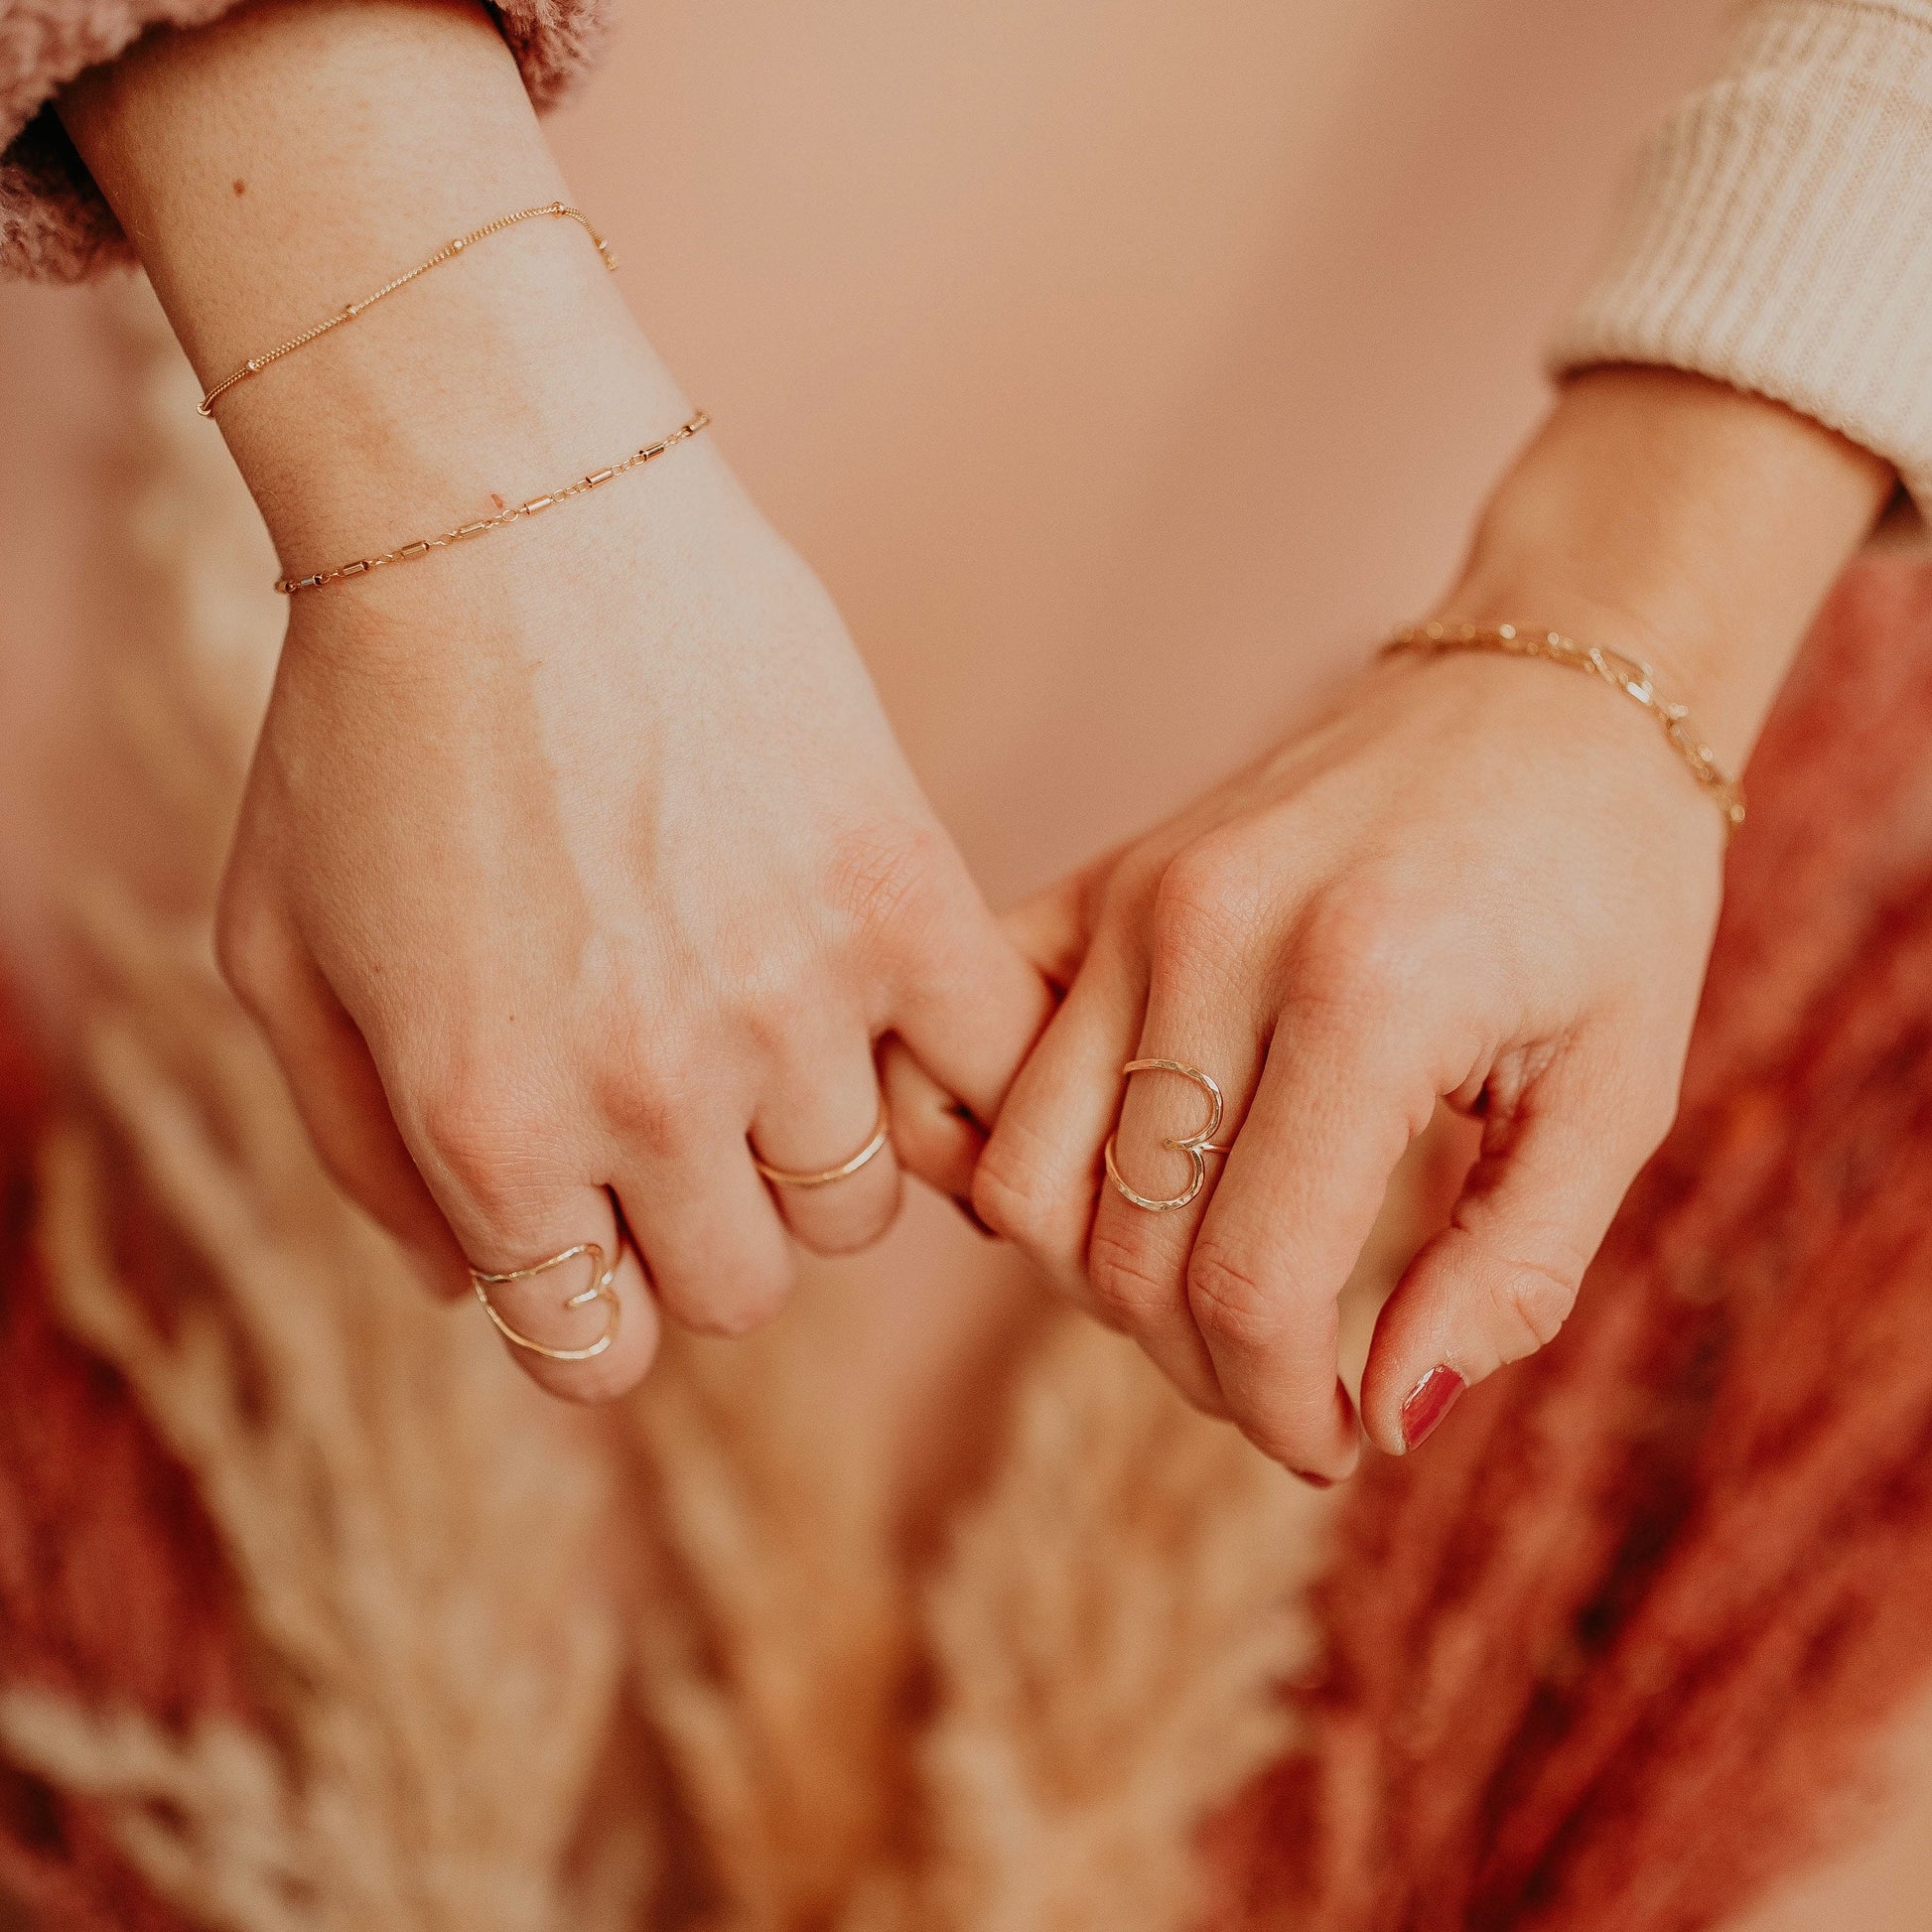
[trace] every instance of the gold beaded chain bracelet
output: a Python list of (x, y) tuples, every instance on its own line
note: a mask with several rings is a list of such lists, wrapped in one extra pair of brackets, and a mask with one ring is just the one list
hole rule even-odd
[(608, 270), (615, 272), (619, 264), (617, 255), (581, 209), (558, 201), (508, 213), (455, 238), (419, 264), (309, 330), (250, 359), (205, 393), (197, 410), (205, 418), (212, 416), (212, 404), (223, 394), (279, 360), (364, 314), (367, 310), (480, 241), (522, 222), (543, 217), (567, 218), (580, 224), (598, 248)]
[(1428, 654), (1464, 650), (1486, 650), (1547, 660), (1598, 677), (1655, 716), (1668, 742), (1724, 813), (1728, 834), (1744, 822), (1746, 807), (1741, 785), (1721, 767), (1685, 706), (1662, 697), (1654, 670), (1645, 662), (1599, 646), (1583, 644), (1557, 631), (1526, 629), (1511, 623), (1479, 624), (1451, 620), (1399, 628), (1383, 647), (1384, 653), (1410, 652)]
[(682, 426), (611, 466), (589, 474), (546, 494), (536, 496), (492, 514), (427, 538), (416, 539), (391, 550), (297, 578), (283, 577), (274, 584), (277, 593), (290, 596), (362, 575), (399, 562), (417, 560), (433, 551), (484, 535), (599, 487), (624, 474), (657, 459), (710, 426), (711, 417), (700, 409)]

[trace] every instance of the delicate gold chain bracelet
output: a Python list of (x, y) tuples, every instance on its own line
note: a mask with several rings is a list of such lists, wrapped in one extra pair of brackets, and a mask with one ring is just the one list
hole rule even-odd
[(1413, 652), (1425, 654), (1463, 650), (1487, 650), (1543, 659), (1594, 675), (1646, 709), (1657, 719), (1667, 741), (1722, 809), (1730, 832), (1743, 823), (1746, 809), (1742, 787), (1721, 767), (1685, 706), (1665, 699), (1658, 690), (1655, 671), (1645, 662), (1595, 645), (1585, 645), (1557, 631), (1525, 629), (1511, 623), (1481, 624), (1451, 621), (1438, 621), (1399, 629), (1384, 646), (1384, 653)]
[(459, 254), (475, 243), (524, 221), (548, 216), (575, 220), (591, 237), (610, 271), (616, 271), (619, 259), (582, 210), (558, 201), (509, 213), (455, 238), (419, 264), (316, 326), (249, 360), (206, 392), (198, 408), (202, 417), (210, 417), (215, 399), (280, 359), (353, 320), (378, 303)]
[(415, 560), (435, 550), (486, 534), (596, 488), (655, 459), (700, 433), (712, 419), (701, 409), (684, 424), (661, 439), (643, 446), (616, 464), (585, 476), (547, 494), (533, 497), (494, 514), (427, 538), (414, 540), (391, 550), (298, 578), (279, 578), (274, 587), (278, 593), (290, 596), (368, 573), (391, 564)]

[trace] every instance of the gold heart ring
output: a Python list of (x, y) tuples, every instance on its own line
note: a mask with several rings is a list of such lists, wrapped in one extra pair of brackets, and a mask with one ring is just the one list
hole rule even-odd
[[(613, 1287), (618, 1262), (606, 1269), (603, 1249), (597, 1243), (580, 1243), (530, 1267), (499, 1273), (470, 1272), (476, 1295), (498, 1332), (516, 1347), (554, 1361), (569, 1362), (587, 1361), (604, 1353), (615, 1343), (622, 1309)], [(487, 1292), (487, 1287), (536, 1278), (585, 1255), (592, 1259), (592, 1281), (590, 1287), (564, 1300), (562, 1307), (569, 1311), (601, 1300), (608, 1306), (606, 1328), (596, 1341), (582, 1348), (560, 1349), (537, 1342), (512, 1327), (495, 1309)]]
[(1130, 1203), (1147, 1211), (1164, 1212), (1185, 1207), (1199, 1195), (1206, 1181), (1206, 1155), (1227, 1153), (1228, 1149), (1214, 1142), (1224, 1116), (1224, 1096), (1218, 1083), (1199, 1067), (1163, 1057), (1132, 1060), (1123, 1067), (1123, 1078), (1144, 1072), (1167, 1072), (1185, 1078), (1201, 1089), (1209, 1104), (1209, 1116), (1197, 1135), (1167, 1138), (1164, 1143), (1167, 1148), (1187, 1155), (1193, 1168), (1189, 1183), (1179, 1194), (1169, 1197), (1150, 1197), (1137, 1191), (1122, 1177), (1116, 1163), (1116, 1135), (1110, 1135), (1104, 1147), (1104, 1161), (1107, 1176), (1118, 1192)]

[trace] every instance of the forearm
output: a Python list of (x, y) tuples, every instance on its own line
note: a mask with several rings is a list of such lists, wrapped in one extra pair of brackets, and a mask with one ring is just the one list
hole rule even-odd
[[(513, 210), (569, 197), (508, 53), (482, 7), (445, 0), (275, 0), (193, 32), (153, 35), (113, 64), (85, 74), (61, 100), (64, 120), (138, 248), (181, 340), (205, 384), (369, 293), (458, 234)], [(683, 400), (642, 340), (583, 230), (569, 221), (535, 220), (503, 231), (222, 397), (215, 416), (291, 569), (333, 563), (487, 510), (491, 492), (517, 501), (599, 467), (679, 421)]]
[(1442, 608), (1459, 617), (1549, 626), (1651, 660), (1692, 711), (1726, 767), (1740, 768), (1819, 603), (1879, 512), (1896, 480), (1888, 464), (1806, 418), (1707, 379), (1660, 368), (1614, 367), (1575, 378), (1565, 386), (1548, 421), (1502, 482), (1483, 514), (1465, 571)]

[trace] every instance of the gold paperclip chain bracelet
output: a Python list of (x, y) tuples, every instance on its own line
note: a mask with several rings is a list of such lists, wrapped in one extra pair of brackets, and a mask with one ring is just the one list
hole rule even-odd
[(1722, 768), (1685, 706), (1666, 699), (1659, 691), (1656, 674), (1648, 663), (1599, 646), (1584, 644), (1557, 631), (1526, 628), (1511, 623), (1479, 624), (1465, 621), (1440, 621), (1399, 628), (1384, 646), (1384, 653), (1409, 652), (1425, 654), (1463, 650), (1486, 650), (1547, 660), (1595, 676), (1647, 710), (1657, 720), (1666, 740), (1724, 813), (1728, 835), (1744, 822), (1746, 807), (1741, 785)]
[(357, 318), (372, 307), (480, 241), (522, 222), (543, 217), (569, 218), (583, 227), (597, 247), (609, 271), (616, 271), (619, 259), (583, 211), (558, 200), (506, 214), (455, 238), (419, 264), (316, 326), (241, 364), (239, 368), (205, 393), (198, 408), (202, 417), (211, 417), (213, 403), (226, 392), (279, 360)]
[(278, 593), (290, 596), (360, 575), (397, 563), (416, 560), (434, 550), (484, 535), (593, 489), (659, 457), (702, 431), (712, 422), (707, 412), (700, 410), (683, 425), (662, 438), (641, 447), (618, 463), (585, 476), (553, 491), (526, 500), (501, 511), (427, 538), (417, 539), (391, 550), (298, 578), (281, 577), (273, 587)]

